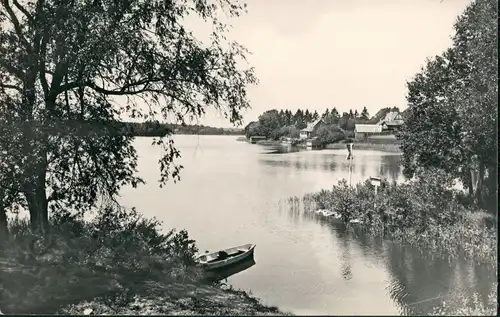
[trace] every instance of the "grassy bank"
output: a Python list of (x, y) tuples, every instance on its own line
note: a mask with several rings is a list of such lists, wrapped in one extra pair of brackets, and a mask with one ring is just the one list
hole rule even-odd
[(244, 292), (225, 287), (219, 284), (207, 284), (204, 280), (202, 271), (194, 265), (193, 257), (197, 251), (194, 241), (189, 239), (186, 231), (163, 233), (159, 231), (159, 224), (156, 220), (146, 219), (135, 212), (112, 208), (106, 208), (98, 213), (92, 221), (85, 221), (79, 216), (61, 213), (51, 218), (52, 229), (48, 238), (34, 240), (25, 221), (15, 221), (10, 224), (11, 239), (3, 242), (0, 257), (0, 307), (3, 313), (14, 314), (83, 314), (87, 308), (98, 314), (179, 314), (242, 315), (283, 314), (276, 308), (266, 306)]
[[(304, 196), (306, 210), (312, 212), (318, 209), (327, 209), (340, 215), (340, 219), (329, 218), (333, 221), (340, 221), (374, 236), (382, 236), (393, 241), (429, 250), (433, 253), (447, 256), (451, 259), (459, 256), (494, 266), (497, 262), (497, 218), (467, 202), (464, 194), (451, 188), (452, 180), (442, 173), (435, 171), (427, 171), (421, 173), (419, 178), (403, 184), (389, 183), (385, 180), (375, 197), (373, 185), (368, 181), (350, 188), (345, 181), (341, 181), (331, 189)], [(496, 305), (472, 302), (473, 298), (462, 301), (465, 307), (460, 311), (449, 311), (444, 304), (436, 309), (436, 314), (460, 314), (491, 313), (496, 312)], [(490, 297), (496, 299), (496, 288), (491, 291)], [(349, 223), (354, 219), (359, 219), (359, 224)]]
[[(353, 150), (372, 150), (390, 152), (397, 153), (401, 153), (401, 150), (398, 143), (377, 143), (373, 142), (367, 143), (357, 143), (355, 142), (353, 146)], [(328, 144), (324, 147), (327, 149), (340, 149), (345, 150), (346, 148), (346, 144), (344, 143), (331, 143), (333, 144)]]

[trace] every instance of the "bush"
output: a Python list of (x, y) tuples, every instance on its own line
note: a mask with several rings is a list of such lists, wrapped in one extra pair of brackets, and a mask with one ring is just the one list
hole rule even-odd
[(390, 183), (384, 179), (376, 197), (374, 193), (374, 188), (368, 180), (353, 187), (348, 186), (346, 181), (342, 180), (329, 191), (323, 190), (317, 193), (307, 196), (307, 200), (313, 200), (317, 208), (326, 209), (339, 213), (346, 224), (352, 219), (357, 219), (374, 234), (384, 235), (396, 240), (416, 246), (428, 248), (441, 253), (447, 253), (452, 256), (460, 254), (483, 261), (489, 262), (496, 261), (497, 252), (496, 241), (497, 233), (494, 227), (489, 228), (485, 225), (488, 214), (474, 206), (461, 204), (462, 197), (458, 191), (451, 189), (453, 181), (448, 175), (438, 170), (423, 170), (418, 172), (418, 178), (402, 184)]
[[(46, 238), (34, 237), (29, 233), (27, 221), (17, 220), (10, 224), (11, 237), (5, 246), (0, 264), (1, 284), (0, 306), (4, 312), (15, 313), (54, 313), (60, 306), (106, 294), (112, 294), (129, 289), (138, 289), (147, 279), (169, 283), (177, 281), (190, 281), (195, 282), (200, 278), (200, 273), (194, 264), (194, 256), (197, 251), (193, 240), (189, 239), (187, 231), (161, 233), (159, 228), (160, 224), (156, 219), (145, 219), (134, 210), (128, 211), (118, 208), (104, 208), (90, 221), (84, 221), (82, 217), (68, 212), (61, 212), (51, 217), (51, 234)], [(38, 244), (48, 245), (41, 250)]]

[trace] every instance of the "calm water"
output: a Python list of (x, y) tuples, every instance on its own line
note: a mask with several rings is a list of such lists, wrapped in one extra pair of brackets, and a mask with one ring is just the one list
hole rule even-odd
[[(266, 150), (259, 146), (237, 141), (235, 136), (176, 136), (176, 145), (182, 152), (181, 164), (185, 167), (177, 184), (170, 183), (161, 190), (158, 186), (159, 171), (157, 161), (161, 155), (159, 149), (151, 147), (151, 138), (138, 138), (136, 144), (139, 154), (139, 173), (148, 183), (136, 189), (123, 189), (121, 201), (127, 206), (134, 206), (147, 216), (154, 216), (163, 221), (166, 230), (171, 228), (186, 229), (196, 241), (201, 251), (216, 250), (241, 244), (256, 243), (255, 264), (246, 270), (229, 278), (229, 283), (238, 288), (249, 290), (266, 303), (297, 314), (426, 314), (442, 300), (449, 302), (458, 293), (487, 293), (496, 278), (494, 270), (462, 261), (449, 262), (439, 258), (430, 258), (413, 249), (382, 241), (360, 234), (348, 233), (340, 226), (335, 226), (290, 207), (285, 199), (330, 187), (341, 178), (348, 178), (348, 163), (345, 150), (308, 151), (282, 154), (265, 154)], [(380, 176), (403, 181), (398, 154), (369, 151), (354, 151), (352, 183), (362, 181), (371, 176)]]

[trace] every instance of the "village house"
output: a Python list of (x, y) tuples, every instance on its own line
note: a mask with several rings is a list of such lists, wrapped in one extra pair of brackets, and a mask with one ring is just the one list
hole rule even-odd
[(321, 119), (320, 119), (308, 124), (307, 127), (301, 130), (299, 136), (300, 139), (306, 139), (310, 138), (322, 124), (324, 124), (323, 120)]
[(354, 132), (355, 134), (355, 139), (364, 139), (372, 135), (380, 134), (382, 131), (382, 126), (378, 124), (357, 124), (356, 123)]
[(398, 131), (403, 124), (404, 122), (402, 116), (399, 112), (393, 111), (388, 113), (387, 113), (385, 117), (380, 121), (379, 121), (378, 125), (382, 126), (382, 131), (393, 132), (394, 132)]

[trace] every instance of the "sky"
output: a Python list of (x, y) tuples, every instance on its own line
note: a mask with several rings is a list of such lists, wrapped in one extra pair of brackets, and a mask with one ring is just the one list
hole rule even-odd
[[(298, 108), (321, 112), (334, 106), (341, 113), (350, 109), (361, 111), (365, 105), (372, 116), (382, 107), (394, 106), (405, 109), (406, 84), (424, 65), (426, 58), (441, 54), (451, 43), (454, 22), (471, 1), (467, 0), (247, 0), (248, 13), (231, 21), (233, 27), (229, 36), (250, 50), (249, 62), (254, 68), (260, 84), (249, 87), (248, 95), (252, 108), (244, 112), (244, 124), (257, 119), (260, 114), (269, 109), (289, 109), (295, 112)], [(222, 127), (233, 127), (230, 123), (215, 111), (208, 111), (201, 124)], [(189, 25), (195, 33), (200, 32), (205, 25), (192, 21)]]

